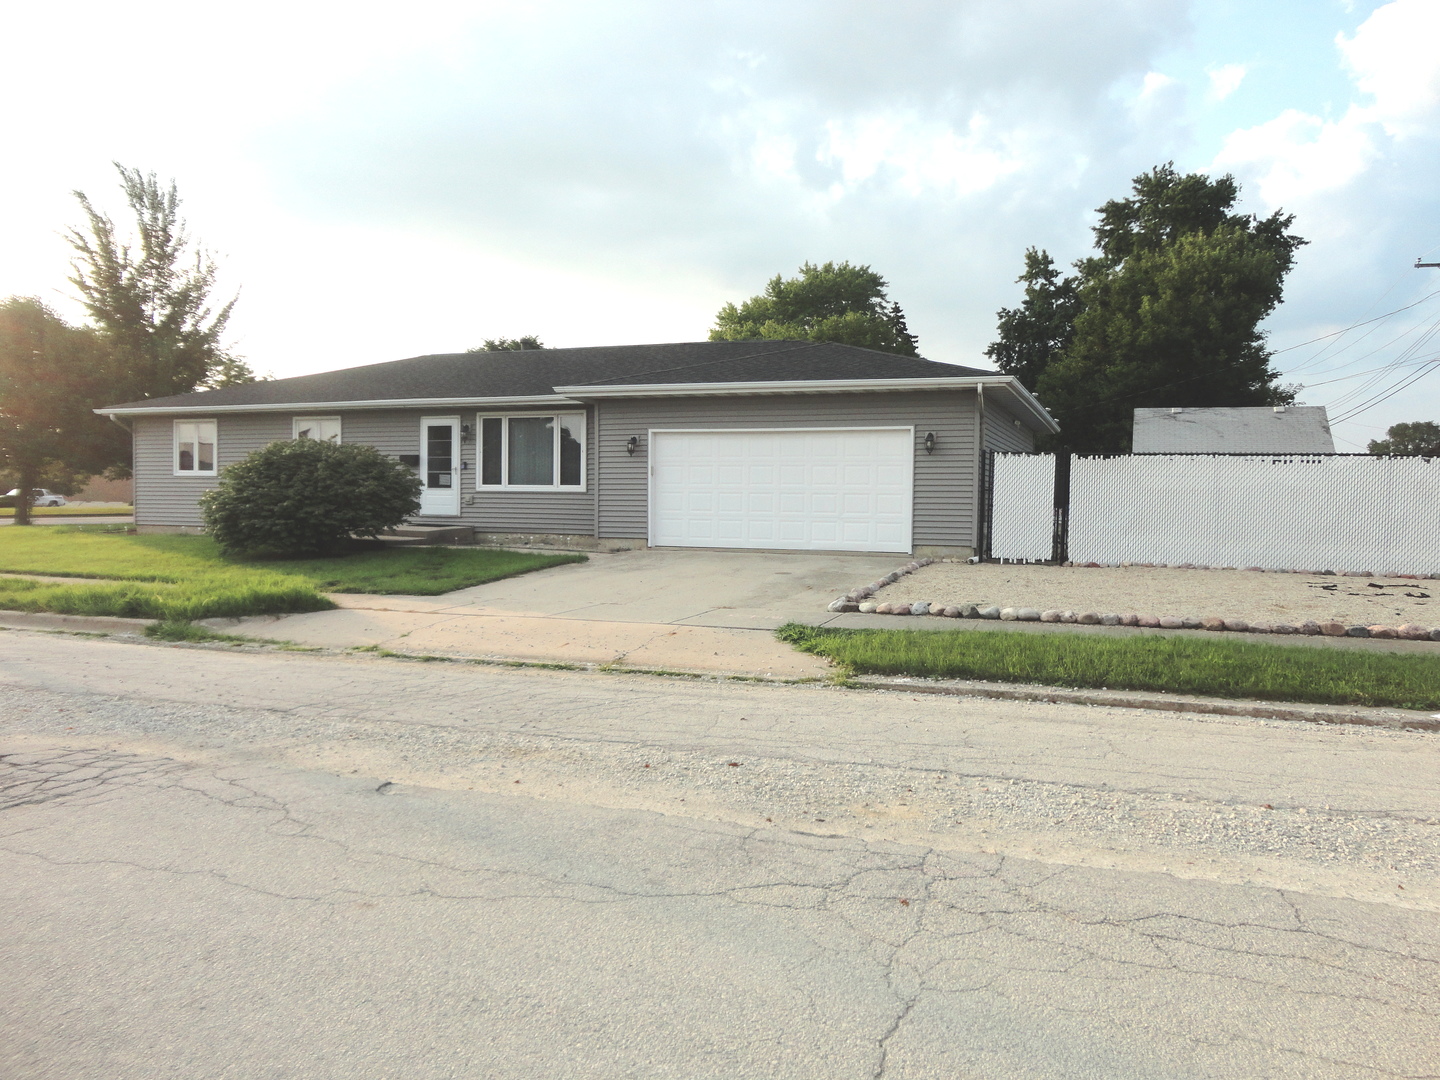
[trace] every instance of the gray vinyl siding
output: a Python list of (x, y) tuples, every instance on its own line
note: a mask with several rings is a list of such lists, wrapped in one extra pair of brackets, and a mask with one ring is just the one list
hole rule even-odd
[[(583, 492), (538, 492), (476, 491), (476, 438), (462, 442), (461, 511), (459, 518), (427, 519), (462, 523), (489, 532), (556, 533), (593, 535), (595, 518), (595, 465), (593, 415), (587, 417), (587, 487)], [(396, 409), (293, 413), (220, 414), (217, 418), (217, 462), (222, 469), (272, 441), (290, 438), (295, 416), (340, 415), (343, 443), (366, 443), (389, 455), (419, 453), (422, 416), (456, 416), (475, 431), (478, 417), (474, 410)], [(134, 422), (135, 521), (138, 525), (201, 526), (198, 497), (217, 483), (214, 477), (178, 477), (173, 474), (173, 417), (138, 417)]]
[(1034, 434), (1028, 427), (1015, 425), (1016, 416), (988, 399), (986, 403), (985, 450), (1028, 453), (1034, 451)]
[[(654, 428), (877, 427), (913, 425), (916, 433), (913, 544), (918, 545), (970, 546), (975, 543), (976, 414), (974, 393), (959, 390), (891, 393), (633, 399), (606, 401), (601, 408), (596, 443), (602, 496), (599, 511), (600, 538), (648, 538), (649, 430)], [(935, 452), (927, 455), (923, 443), (926, 432), (936, 432)], [(631, 435), (640, 438), (640, 449), (632, 457), (625, 448)]]

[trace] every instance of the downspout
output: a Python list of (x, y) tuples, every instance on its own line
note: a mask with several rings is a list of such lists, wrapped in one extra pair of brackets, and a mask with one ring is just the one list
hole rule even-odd
[(976, 501), (974, 511), (975, 532), (974, 537), (974, 556), (979, 557), (983, 556), (983, 539), (982, 532), (986, 525), (983, 519), (986, 497), (985, 464), (986, 410), (985, 408), (984, 383), (977, 383), (977, 444), (974, 491)]
[(601, 519), (600, 496), (601, 461), (600, 457), (601, 435), (600, 427), (601, 419), (601, 403), (597, 399), (593, 404), (594, 413), (593, 434), (590, 439), (590, 445), (593, 449), (593, 454), (587, 456), (587, 468), (593, 468), (593, 535), (596, 541), (596, 547), (599, 548)]

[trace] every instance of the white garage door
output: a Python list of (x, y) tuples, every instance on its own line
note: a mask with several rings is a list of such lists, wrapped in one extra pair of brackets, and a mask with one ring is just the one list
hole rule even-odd
[(677, 546), (910, 552), (911, 544), (914, 432), (908, 429), (665, 431), (651, 433), (650, 544), (657, 546)]

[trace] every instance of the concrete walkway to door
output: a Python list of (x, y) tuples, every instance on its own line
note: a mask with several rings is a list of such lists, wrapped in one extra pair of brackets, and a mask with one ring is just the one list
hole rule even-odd
[(333, 648), (376, 646), (410, 654), (591, 664), (622, 664), (628, 667), (801, 677), (824, 675), (829, 665), (777, 641), (772, 630), (789, 621), (819, 623), (832, 619), (825, 607), (834, 597), (904, 565), (908, 555), (848, 555), (664, 549), (592, 554), (588, 563), (563, 566), (433, 597), (336, 594), (339, 610), (278, 617), (208, 622), (229, 632)]

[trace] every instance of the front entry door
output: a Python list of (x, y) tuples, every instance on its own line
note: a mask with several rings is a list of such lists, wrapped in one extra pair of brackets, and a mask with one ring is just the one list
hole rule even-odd
[(428, 417), (422, 419), (421, 438), (421, 472), (422, 486), (420, 515), (425, 516), (458, 516), (460, 512), (460, 469), (459, 442), (460, 426), (458, 417)]

